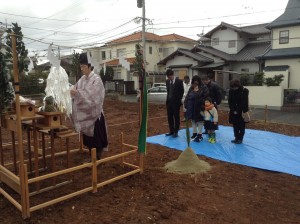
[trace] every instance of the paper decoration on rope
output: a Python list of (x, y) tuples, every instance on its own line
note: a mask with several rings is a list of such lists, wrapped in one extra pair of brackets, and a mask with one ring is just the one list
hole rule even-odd
[(28, 66), (28, 72), (25, 72), (26, 75), (28, 75), (28, 74), (34, 67), (33, 62), (29, 56), (29, 58), (30, 62)]
[(49, 45), (48, 49), (48, 53), (47, 58), (51, 64), (53, 66), (57, 68), (57, 70), (60, 66), (60, 60), (56, 57), (52, 51), (52, 45)]
[(72, 112), (72, 107), (70, 91), (68, 76), (66, 72), (61, 66), (57, 68), (52, 66), (50, 70), (50, 72), (47, 79), (47, 83), (45, 91), (47, 97), (48, 96), (53, 96), (57, 105), (60, 110), (60, 111), (65, 112), (68, 117)]
[(51, 44), (48, 48), (48, 56), (47, 58), (50, 62), (52, 66), (51, 67), (50, 72), (47, 79), (46, 89), (45, 90), (46, 96), (52, 96), (61, 112), (65, 112), (67, 116), (70, 116), (72, 109), (70, 90), (68, 76), (65, 70), (65, 69), (60, 66), (60, 61), (54, 54), (51, 49)]

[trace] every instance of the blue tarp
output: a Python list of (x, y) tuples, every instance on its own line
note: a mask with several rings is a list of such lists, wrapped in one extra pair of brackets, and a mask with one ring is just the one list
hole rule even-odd
[[(201, 155), (227, 162), (244, 165), (257, 168), (286, 173), (291, 174), (296, 176), (300, 176), (300, 137), (294, 137), (265, 131), (246, 129), (246, 132), (243, 143), (239, 145), (231, 143), (233, 136), (233, 131), (232, 127), (224, 126), (219, 125), (219, 130), (216, 131), (217, 141), (214, 145), (208, 142), (208, 135), (203, 135), (204, 139), (201, 143), (191, 142), (191, 147), (197, 155)], [(166, 137), (165, 134), (148, 137), (146, 142), (156, 144), (183, 151), (187, 146), (185, 129), (180, 130), (178, 138)]]

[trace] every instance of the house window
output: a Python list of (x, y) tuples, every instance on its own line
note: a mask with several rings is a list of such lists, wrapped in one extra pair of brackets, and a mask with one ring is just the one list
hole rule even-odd
[(110, 49), (109, 54), (109, 59), (112, 59), (112, 51)]
[(279, 38), (279, 44), (285, 44), (289, 43), (289, 31), (287, 30), (283, 31), (280, 31)]
[(102, 60), (105, 60), (106, 58), (106, 52), (104, 51), (101, 52), (102, 58)]
[(212, 38), (212, 46), (219, 45), (219, 38)]
[(152, 54), (152, 47), (150, 45), (149, 50), (149, 54)]
[(117, 49), (117, 57), (124, 56), (125, 54), (126, 48), (121, 48), (123, 49)]
[(243, 68), (242, 67), (241, 72), (249, 72), (249, 68)]
[(163, 52), (163, 48), (159, 48), (159, 53), (162, 53)]
[(228, 48), (235, 48), (236, 46), (236, 40), (229, 40), (228, 44)]
[(169, 55), (174, 52), (174, 47), (169, 47), (171, 48), (163, 48), (163, 57), (165, 57)]

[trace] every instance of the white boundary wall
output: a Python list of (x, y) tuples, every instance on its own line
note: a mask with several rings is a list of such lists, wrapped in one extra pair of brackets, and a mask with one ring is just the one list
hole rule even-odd
[(249, 103), (250, 107), (264, 108), (267, 105), (269, 109), (271, 109), (280, 110), (282, 106), (284, 101), (283, 96), (283, 87), (281, 86), (269, 86), (271, 87), (263, 86), (245, 86), (249, 91)]

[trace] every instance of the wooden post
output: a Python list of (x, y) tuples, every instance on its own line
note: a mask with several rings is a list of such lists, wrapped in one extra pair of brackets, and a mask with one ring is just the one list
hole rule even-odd
[(30, 126), (28, 125), (26, 125), (27, 127), (26, 126), (27, 130), (27, 138), (28, 150), (29, 166), (29, 171), (32, 172), (32, 159), (31, 155), (32, 157), (31, 152), (31, 135)]
[(265, 124), (267, 122), (268, 118), (268, 107), (269, 106), (265, 105)]
[(79, 139), (80, 143), (79, 141), (80, 147), (80, 153), (83, 153), (83, 137), (81, 133), (79, 133)]
[(21, 193), (20, 191), (21, 197), (21, 206), (22, 218), (24, 219), (29, 218), (30, 214), (29, 209), (29, 196), (28, 183), (27, 168), (25, 164), (23, 164), (23, 169), (20, 164), (20, 181)]
[(2, 138), (2, 125), (3, 125), (1, 122), (0, 129), (0, 159), (1, 157), (0, 162), (3, 167), (4, 165), (4, 157), (3, 159), (4, 155), (3, 153)]
[(92, 186), (93, 188), (92, 192), (95, 193), (97, 192), (97, 167), (96, 160), (97, 162), (96, 155), (96, 149), (94, 148), (93, 147), (91, 151), (92, 165)]
[[(51, 172), (55, 172), (55, 158), (54, 143), (54, 138), (55, 136), (54, 129), (51, 129), (50, 132), (50, 143), (51, 147), (50, 145), (51, 150), (50, 148), (51, 152)], [(56, 185), (56, 178), (55, 176), (52, 180), (53, 186)]]
[(25, 214), (26, 212), (26, 218), (29, 218), (30, 216), (30, 210), (29, 195), (29, 191), (28, 178), (27, 167), (25, 163), (24, 165), (24, 184), (25, 192), (24, 190), (25, 196), (25, 198), (26, 210)]
[[(16, 176), (18, 174), (17, 165), (16, 151), (15, 142), (15, 136), (14, 131), (11, 131), (12, 146), (13, 150), (13, 160), (15, 172)], [(21, 142), (20, 144), (22, 144)]]

